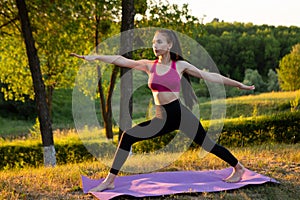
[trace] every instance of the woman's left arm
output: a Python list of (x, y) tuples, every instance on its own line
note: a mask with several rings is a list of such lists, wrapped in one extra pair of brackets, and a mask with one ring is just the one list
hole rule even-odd
[(231, 79), (217, 73), (209, 72), (204, 71), (199, 69), (192, 65), (184, 61), (184, 72), (196, 77), (201, 78), (208, 81), (222, 84), (234, 87), (245, 90), (253, 90), (255, 89), (255, 85), (249, 86), (235, 80)]

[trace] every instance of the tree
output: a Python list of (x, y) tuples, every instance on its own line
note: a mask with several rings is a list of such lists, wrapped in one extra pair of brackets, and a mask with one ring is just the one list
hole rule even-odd
[[(119, 138), (122, 132), (127, 129), (131, 127), (132, 121), (130, 117), (132, 114), (132, 96), (133, 92), (132, 77), (132, 70), (125, 68), (121, 68), (121, 79), (120, 85), (121, 91), (120, 89), (121, 94), (120, 98), (120, 117), (119, 115), (120, 120), (119, 125), (120, 123)], [(134, 6), (134, 0), (122, 0), (122, 11), (121, 38), (120, 54), (127, 58), (132, 58), (133, 41), (134, 35), (134, 30), (133, 32), (134, 24), (135, 9)], [(126, 78), (122, 78), (125, 74), (126, 74)], [(130, 116), (128, 116), (129, 112)]]
[(292, 49), (290, 53), (285, 56), (280, 60), (279, 67), (277, 70), (280, 88), (283, 90), (288, 91), (294, 91), (300, 89), (300, 43), (292, 47)]
[[(100, 106), (103, 123), (105, 130), (107, 139), (113, 139), (113, 134), (112, 129), (113, 125), (112, 114), (112, 97), (115, 85), (120, 71), (118, 66), (108, 67), (99, 67), (104, 63), (96, 65), (98, 78), (98, 93), (95, 97), (94, 92), (89, 90), (88, 83), (79, 83), (86, 85), (80, 88), (85, 95), (89, 96), (93, 99), (96, 98), (100, 98)], [(106, 42), (111, 40), (110, 39), (104, 40), (103, 43), (100, 42), (103, 36), (107, 38), (111, 35), (107, 34), (107, 29), (111, 26), (115, 29), (119, 23), (113, 23), (112, 20), (118, 18), (119, 10), (119, 2), (122, 2), (118, 0), (116, 1), (96, 1), (93, 5), (94, 9), (85, 17), (91, 19), (88, 23), (93, 22), (90, 26), (94, 28), (92, 31), (95, 35), (94, 39), (96, 48), (94, 53), (111, 53), (112, 51), (107, 52)], [(122, 30), (130, 30), (134, 27), (132, 26), (128, 28), (122, 28), (122, 26), (126, 26), (130, 21), (133, 25), (134, 14), (132, 20), (128, 21), (129, 18), (125, 18), (121, 23), (121, 28), (121, 32), (126, 32), (121, 34), (121, 41), (118, 41), (118, 43), (111, 46), (111, 48), (118, 48), (118, 44), (120, 47), (119, 53), (125, 56), (127, 52), (132, 50), (132, 47), (127, 51), (128, 47), (132, 46), (132, 41), (128, 44), (125, 38), (129, 36), (124, 34), (128, 32)], [(139, 5), (129, 4), (129, 2), (124, 2), (124, 15), (128, 15), (127, 14), (128, 9), (126, 9), (129, 5), (133, 6), (137, 6), (138, 12), (143, 12), (145, 9), (145, 4), (140, 5), (147, 2), (145, 0), (142, 0), (135, 2), (140, 4)], [(130, 84), (124, 83), (122, 78), (123, 85), (130, 88)], [(125, 117), (120, 117), (121, 125), (124, 121)], [(130, 95), (125, 90), (123, 97), (126, 95)], [(90, 75), (94, 76), (93, 72), (90, 72), (89, 77)], [(124, 125), (127, 127), (131, 126), (131, 124), (127, 125), (128, 124)], [(122, 109), (121, 113), (125, 113)], [(108, 10), (104, 13), (103, 10)], [(125, 108), (127, 107), (121, 107), (121, 109)], [(92, 12), (92, 17), (90, 17)], [(133, 14), (136, 12), (132, 12)]]
[[(113, 124), (112, 117), (112, 97), (115, 85), (120, 71), (118, 66), (113, 66), (111, 70), (105, 70), (105, 68), (101, 69), (100, 65), (97, 65), (98, 85), (98, 89), (100, 101), (101, 114), (103, 119), (104, 129), (105, 127), (106, 137), (109, 139), (113, 139), (113, 133), (112, 128)], [(119, 1), (95, 1), (93, 8), (92, 13), (94, 21), (93, 22), (92, 27), (94, 27), (96, 52), (94, 53), (112, 53), (110, 52), (105, 52), (105, 49), (99, 49), (99, 44), (101, 45), (100, 41), (102, 37), (107, 36), (107, 29), (112, 23), (113, 17), (118, 18), (119, 10)], [(132, 57), (128, 54), (132, 54), (132, 41), (130, 37), (127, 33), (132, 33), (134, 18), (135, 11), (134, 10), (135, 6), (137, 8), (137, 12), (145, 12), (146, 4), (146, 0), (140, 0), (134, 3), (132, 2), (123, 2), (122, 12), (122, 16), (121, 29), (121, 45), (119, 53), (129, 58)], [(129, 80), (121, 79), (122, 90), (121, 98), (122, 98), (121, 102), (124, 103), (125, 99), (131, 98), (129, 97), (131, 88), (130, 83), (124, 81), (130, 81), (130, 77)], [(126, 106), (120, 105), (121, 113), (120, 122), (120, 126), (129, 128), (131, 125), (131, 119), (128, 119), (129, 116), (123, 117), (124, 111), (128, 105), (127, 103)], [(87, 95), (91, 96), (90, 91), (82, 91)], [(123, 71), (127, 69), (121, 69), (123, 72), (123, 74), (128, 73)], [(107, 12), (103, 12), (103, 10), (107, 10)], [(129, 36), (130, 41), (127, 40)], [(128, 24), (132, 24), (129, 27)]]
[(21, 23), (21, 28), (23, 35), (27, 53), (29, 65), (32, 77), (35, 95), (35, 99), (37, 108), (38, 116), (40, 123), (40, 130), (42, 135), (42, 139), (44, 150), (44, 166), (52, 166), (56, 165), (56, 161), (54, 143), (53, 137), (52, 126), (48, 108), (47, 106), (46, 97), (45, 86), (43, 81), (41, 72), (40, 67), (40, 63), (36, 48), (35, 49), (35, 44), (31, 29), (27, 8), (24, 0), (15, 0), (18, 8), (20, 21)]
[(73, 48), (79, 45), (84, 46), (82, 40), (78, 40), (79, 35), (74, 22), (75, 20), (70, 10), (72, 10), (72, 1), (54, 1), (36, 0), (30, 3), (31, 12), (31, 16), (33, 20), (34, 33), (37, 43), (43, 77), (46, 89), (46, 98), (51, 118), (52, 120), (52, 105), (55, 89), (69, 88), (73, 85), (77, 67), (75, 63), (68, 55)]
[[(255, 91), (258, 92), (265, 92), (267, 91), (266, 87), (266, 83), (263, 81), (262, 77), (259, 73), (258, 70), (246, 69), (245, 72), (245, 77), (243, 83), (247, 85), (255, 85)], [(243, 93), (250, 93), (253, 91), (243, 91)]]
[[(87, 3), (73, 0), (69, 1), (59, 1), (35, 0), (26, 5), (30, 8), (30, 15), (32, 20), (33, 34), (36, 40), (40, 62), (41, 70), (46, 90), (46, 97), (50, 115), (52, 112), (52, 97), (55, 89), (66, 88), (72, 88), (78, 67), (78, 63), (73, 59), (68, 56), (70, 52), (77, 51), (82, 48), (85, 53), (90, 53), (91, 46), (97, 47), (100, 42), (101, 38), (109, 36), (112, 31), (111, 26), (118, 23), (111, 23), (120, 16), (119, 10), (120, 6), (119, 0), (104, 0)], [(34, 94), (31, 79), (28, 79), (30, 72), (27, 68), (24, 49), (20, 42), (21, 36), (8, 32), (17, 28), (8, 25), (14, 25), (14, 15), (12, 11), (14, 7), (9, 0), (8, 3), (0, 3), (4, 10), (0, 10), (4, 17), (0, 19), (4, 22), (1, 28), (2, 33), (7, 33), (1, 42), (1, 49), (4, 53), (3, 59), (6, 62), (1, 62), (0, 66), (2, 73), (0, 74), (1, 82), (5, 84), (1, 88), (6, 100), (24, 101), (27, 97), (34, 99)], [(111, 86), (107, 86), (99, 81), (99, 91), (104, 91), (102, 87), (111, 87), (113, 91), (114, 81), (111, 81)], [(105, 127), (110, 127), (107, 133), (112, 138), (112, 122)], [(103, 120), (110, 119), (105, 109), (103, 109)], [(107, 110), (106, 101), (109, 101), (110, 92), (107, 99), (101, 98), (104, 106)], [(11, 52), (15, 53), (14, 57), (11, 56)]]
[(181, 8), (175, 4), (171, 4), (167, 1), (157, 0), (150, 0), (148, 6), (148, 11), (149, 15), (144, 15), (142, 19), (141, 19), (136, 23), (136, 27), (159, 27), (171, 29), (176, 31), (181, 32), (195, 39), (201, 36), (204, 32), (203, 28), (203, 24), (200, 23), (199, 19), (191, 15), (190, 10), (188, 4), (184, 4)]
[[(118, 74), (118, 69), (114, 65), (111, 75), (110, 82), (108, 86), (107, 95), (105, 95), (102, 78), (101, 69), (99, 65), (97, 65), (98, 83), (98, 89), (100, 100), (101, 114), (103, 118), (104, 127), (107, 139), (113, 139), (113, 133), (112, 108), (111, 104), (113, 91), (115, 86), (116, 81)], [(98, 55), (99, 51), (98, 46), (100, 42), (101, 33), (106, 33), (108, 28), (110, 25), (106, 22), (111, 19), (112, 15), (110, 12), (115, 11), (114, 7), (118, 8), (115, 10), (119, 10), (118, 1), (101, 1), (99, 2), (96, 0), (95, 5), (96, 10), (94, 14), (95, 24), (95, 40), (96, 52)], [(102, 12), (106, 8), (108, 12)]]
[(30, 77), (30, 70), (26, 59), (25, 44), (22, 37), (21, 32), (21, 28), (19, 22), (19, 17), (17, 8), (14, 0), (9, 0), (0, 3), (0, 34), (1, 38), (0, 43), (1, 59), (0, 66), (1, 74), (0, 72), (1, 90), (3, 93), (5, 101), (12, 100), (20, 101), (24, 102), (26, 98), (34, 99), (34, 94), (32, 84), (32, 79), (27, 77)]
[(272, 91), (279, 91), (279, 87), (278, 76), (276, 72), (274, 70), (270, 69), (269, 68), (268, 76), (267, 87), (267, 91), (271, 92)]
[[(75, 16), (78, 16), (78, 11), (71, 1), (56, 2), (43, 0), (28, 1), (26, 6), (30, 11), (31, 24), (33, 37), (35, 38), (36, 46), (39, 58), (41, 71), (46, 90), (46, 96), (50, 117), (52, 113), (52, 96), (55, 89), (64, 88), (70, 88), (74, 82), (74, 78), (76, 74), (77, 66), (73, 60), (69, 58), (68, 54), (79, 47), (84, 48), (88, 43), (86, 39), (80, 38), (81, 33), (79, 28), (81, 24), (77, 21)], [(19, 19), (13, 0), (9, 0), (0, 5), (2, 14), (0, 20), (4, 22), (5, 26), (1, 26), (1, 31), (3, 34), (3, 38), (1, 38), (1, 51), (3, 50), (2, 58), (6, 62), (1, 62), (0, 67), (2, 72), (0, 76), (1, 82), (5, 84), (1, 89), (5, 96), (5, 100), (25, 101), (26, 98), (34, 99), (33, 84), (30, 78), (30, 71), (26, 62), (25, 46), (20, 41), (22, 40), (21, 33), (18, 22), (10, 19)], [(70, 13), (71, 9), (74, 13)], [(10, 54), (14, 52), (13, 56)]]

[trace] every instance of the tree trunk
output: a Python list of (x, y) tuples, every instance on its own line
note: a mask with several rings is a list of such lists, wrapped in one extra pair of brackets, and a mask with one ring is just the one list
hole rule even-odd
[[(106, 134), (106, 138), (112, 140), (113, 138), (113, 132), (112, 128), (113, 126), (112, 117), (111, 98), (113, 90), (109, 89), (108, 96), (106, 100), (102, 86), (102, 78), (100, 66), (97, 66), (98, 82), (98, 91), (100, 95), (100, 105), (102, 112), (103, 121)], [(96, 21), (95, 41), (96, 51), (97, 55), (98, 54), (99, 36), (100, 16), (97, 16), (97, 13), (95, 17)], [(110, 87), (114, 88), (116, 78), (112, 78), (111, 78)], [(116, 74), (114, 69), (113, 72), (112, 77), (114, 76), (116, 77)]]
[(46, 93), (46, 100), (49, 112), (49, 117), (51, 121), (52, 124), (52, 112), (53, 108), (52, 110), (53, 97), (54, 87), (50, 85), (45, 88), (47, 88)]
[[(133, 88), (132, 83), (132, 70), (125, 68), (121, 68), (121, 83), (120, 89), (121, 87), (120, 112), (120, 120), (119, 139), (122, 132), (132, 126), (132, 118), (131, 120), (132, 112), (132, 92)], [(128, 58), (132, 58), (133, 40), (134, 34), (133, 30), (134, 26), (134, 18), (135, 14), (134, 5), (134, 0), (122, 0), (122, 13), (121, 36), (121, 41), (120, 54)], [(126, 74), (126, 78), (122, 77)], [(128, 117), (128, 113), (130, 114)]]
[(21, 28), (25, 42), (29, 65), (32, 77), (34, 90), (35, 94), (35, 99), (37, 108), (38, 116), (40, 123), (40, 129), (42, 137), (42, 141), (44, 149), (44, 166), (56, 166), (56, 161), (54, 143), (53, 137), (52, 126), (48, 108), (47, 106), (46, 97), (45, 86), (42, 77), (40, 68), (40, 64), (39, 60), (35, 46), (35, 41), (34, 41), (31, 29), (27, 10), (25, 0), (16, 0), (19, 15), (21, 24)]
[(112, 107), (111, 105), (113, 92), (115, 87), (116, 80), (118, 75), (119, 69), (118, 67), (114, 66), (113, 70), (111, 75), (109, 88), (107, 98), (106, 110), (107, 116), (107, 125), (111, 130), (111, 139), (113, 139), (113, 135), (112, 128), (113, 124), (112, 117)]
[(98, 90), (100, 94), (100, 104), (102, 111), (102, 115), (104, 123), (104, 127), (106, 132), (106, 135), (107, 139), (113, 139), (113, 132), (112, 128), (113, 126), (112, 117), (112, 113), (111, 100), (114, 87), (118, 71), (117, 70), (115, 66), (114, 68), (111, 77), (111, 79), (108, 94), (107, 100), (105, 100), (104, 92), (101, 83), (102, 83), (102, 79), (100, 69), (100, 67), (96, 67), (98, 68)]

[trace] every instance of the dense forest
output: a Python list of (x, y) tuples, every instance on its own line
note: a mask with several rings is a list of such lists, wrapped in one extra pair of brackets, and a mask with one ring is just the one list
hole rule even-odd
[[(204, 24), (198, 19), (190, 14), (188, 4), (181, 7), (169, 4), (163, 1), (150, 1), (140, 0), (135, 2), (135, 28), (152, 27), (168, 28), (191, 37), (204, 47), (218, 67), (220, 73), (234, 79), (256, 85), (256, 92), (277, 91), (283, 89), (280, 85), (277, 72), (280, 66), (280, 62), (286, 55), (290, 54), (294, 46), (300, 43), (300, 27), (293, 26), (289, 27), (282, 26), (258, 25), (250, 23), (229, 23), (216, 19), (209, 23)], [(53, 92), (57, 89), (73, 89), (74, 81), (79, 65), (78, 61), (68, 57), (71, 52), (89, 54), (95, 47), (96, 30), (100, 30), (97, 38), (102, 41), (119, 33), (121, 24), (121, 2), (117, 0), (110, 1), (104, 0), (83, 2), (71, 0), (59, 1), (33, 0), (28, 3), (28, 8), (39, 57), (44, 81), (46, 88), (48, 101), (52, 101)], [(34, 95), (31, 78), (16, 8), (14, 1), (10, 0), (0, 2), (0, 53), (0, 71), (1, 102), (15, 106), (27, 104), (27, 108), (23, 112), (28, 112), (28, 107), (33, 109), (32, 102)], [(142, 55), (143, 58), (151, 58), (152, 53), (150, 50)], [(207, 95), (207, 91), (199, 90), (198, 95)], [(234, 96), (236, 92), (228, 91), (228, 96)], [(140, 58), (142, 54), (135, 54), (135, 58)], [(295, 74), (299, 78), (299, 70)]]

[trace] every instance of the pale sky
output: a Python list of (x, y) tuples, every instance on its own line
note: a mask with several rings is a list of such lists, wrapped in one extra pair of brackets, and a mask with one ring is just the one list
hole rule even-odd
[(188, 3), (192, 14), (200, 19), (204, 16), (203, 22), (206, 23), (211, 22), (214, 18), (218, 18), (226, 22), (241, 22), (246, 23), (251, 22), (256, 25), (260, 25), (264, 24), (277, 26), (281, 25), (286, 26), (291, 26), (291, 25), (300, 27), (300, 0), (168, 0), (170, 4), (176, 4), (181, 5), (184, 3)]

